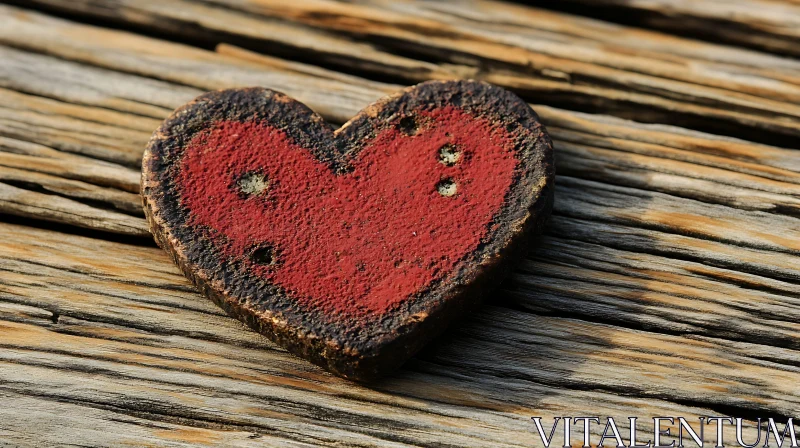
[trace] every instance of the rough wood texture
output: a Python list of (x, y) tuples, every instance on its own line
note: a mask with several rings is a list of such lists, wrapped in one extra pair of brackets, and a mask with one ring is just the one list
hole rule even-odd
[(733, 1), (659, 0), (560, 0), (547, 3), (548, 6), (564, 9), (569, 4), (581, 5), (567, 9), (580, 14), (599, 14), (609, 20), (622, 20), (626, 22), (710, 40), (739, 45), (787, 55), (800, 56), (800, 4), (795, 0), (737, 0)]
[[(465, 1), (456, 9), (437, 2), (332, 2), (249, 0), (71, 1), (35, 0), (19, 4), (70, 15), (68, 19), (16, 7), (0, 6), (0, 220), (0, 252), (0, 445), (172, 445), (298, 446), (341, 445), (540, 446), (529, 417), (584, 414), (626, 417), (721, 415), (795, 417), (800, 410), (800, 320), (800, 157), (798, 140), (799, 61), (505, 3)], [(553, 221), (538, 247), (480, 313), (449, 332), (392, 377), (370, 389), (347, 383), (291, 356), (229, 318), (194, 291), (165, 254), (153, 246), (137, 201), (140, 157), (151, 132), (172, 109), (207, 90), (258, 84), (296, 96), (332, 122), (343, 123), (361, 108), (403, 84), (453, 76), (482, 78), (514, 89), (535, 105), (554, 140), (558, 177)], [(100, 18), (109, 29), (75, 22)], [(715, 136), (662, 123), (718, 131)], [(111, 29), (119, 24), (142, 34)], [(745, 440), (756, 440), (751, 424)], [(597, 116), (568, 109), (601, 111)]]
[[(672, 335), (562, 317), (539, 315), (490, 304), (391, 377), (369, 389), (332, 376), (281, 350), (228, 317), (212, 303), (198, 295), (160, 249), (132, 246), (0, 223), (0, 324), (2, 331), (0, 362), (2, 427), (11, 443), (79, 442), (85, 444), (201, 443), (238, 445), (303, 442), (308, 444), (486, 446), (532, 446), (537, 441), (529, 420), (531, 415), (567, 415), (584, 409), (625, 422), (632, 409), (639, 415), (716, 415), (715, 407), (735, 407), (743, 412), (793, 414), (800, 402), (800, 394), (789, 386), (800, 381), (796, 350), (772, 347), (765, 353), (763, 341), (741, 342), (684, 331)], [(642, 289), (626, 288), (620, 278), (636, 281), (641, 272), (623, 276), (591, 264), (597, 254), (610, 263), (648, 262), (645, 255), (584, 244), (583, 256), (564, 254), (547, 266), (569, 265), (572, 276), (593, 282), (591, 288), (612, 293), (615, 284), (638, 297), (661, 293), (658, 283), (641, 280)], [(726, 287), (727, 282), (707, 279), (688, 270), (670, 273), (678, 284), (695, 282)], [(513, 281), (545, 281), (554, 287), (565, 272), (530, 275), (519, 271)], [(687, 286), (674, 300), (702, 303), (707, 289)], [(657, 302), (640, 314), (654, 317), (682, 311), (667, 305), (659, 311)], [(556, 306), (564, 312), (584, 301), (568, 292)], [(562, 239), (548, 238), (542, 250), (561, 255)], [(32, 426), (66, 425), (63, 432), (30, 432)], [(551, 292), (526, 292), (526, 299), (535, 304)], [(499, 294), (492, 299), (499, 302), (518, 301), (512, 294)], [(747, 301), (751, 290), (743, 289), (736, 297)], [(728, 322), (733, 327), (740, 323), (735, 317)]]
[[(34, 0), (29, 3), (63, 12), (119, 21), (179, 38), (202, 39), (205, 43), (229, 42), (280, 55), (302, 55), (323, 64), (402, 80), (464, 76), (482, 79), (512, 89), (530, 101), (611, 113), (641, 121), (653, 121), (730, 134), (800, 148), (800, 62), (746, 50), (703, 43), (642, 30), (500, 2), (480, 0), (460, 2), (458, 8), (445, 1), (424, 2), (385, 0), (370, 0), (355, 4), (324, 0), (164, 0), (118, 0), (103, 9), (86, 0)], [(7, 26), (1, 40), (29, 48), (41, 48), (41, 37), (31, 32), (43, 21), (32, 16), (23, 25)], [(84, 44), (94, 55), (109, 42), (93, 38)], [(48, 21), (47, 28), (58, 34), (60, 24)], [(414, 64), (408, 57), (421, 57), (430, 62)], [(136, 70), (160, 70), (159, 64)], [(364, 42), (374, 45), (364, 52)]]

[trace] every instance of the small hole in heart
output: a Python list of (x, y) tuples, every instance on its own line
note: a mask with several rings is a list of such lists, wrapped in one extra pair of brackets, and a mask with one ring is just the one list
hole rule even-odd
[(439, 182), (436, 186), (436, 188), (439, 194), (446, 197), (450, 197), (454, 196), (457, 192), (457, 185), (455, 181), (448, 178), (449, 179), (444, 179)]
[(418, 130), (418, 126), (416, 120), (411, 116), (405, 116), (399, 120), (398, 125), (398, 129), (402, 132), (408, 135), (415, 135)]
[(264, 245), (254, 249), (251, 255), (251, 259), (256, 263), (262, 265), (269, 266), (273, 266), (278, 264), (278, 257), (276, 252), (273, 247), (268, 245)]
[(263, 174), (255, 171), (251, 171), (243, 174), (236, 182), (238, 188), (240, 192), (248, 196), (255, 196), (264, 195), (268, 189), (270, 185), (268, 178)]
[(439, 149), (438, 156), (439, 162), (447, 166), (453, 166), (461, 160), (462, 153), (456, 145), (448, 143), (443, 146)]

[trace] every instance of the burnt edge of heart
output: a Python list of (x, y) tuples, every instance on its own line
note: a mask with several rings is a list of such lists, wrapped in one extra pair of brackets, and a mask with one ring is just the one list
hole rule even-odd
[[(475, 307), (488, 290), (498, 283), (515, 262), (523, 256), (530, 236), (541, 233), (552, 208), (554, 176), (552, 144), (536, 113), (518, 96), (501, 88), (479, 81), (429, 81), (407, 89), (367, 107), (337, 131), (303, 104), (277, 92), (262, 88), (231, 89), (207, 93), (176, 110), (155, 132), (144, 152), (141, 189), (145, 213), (157, 244), (168, 252), (183, 272), (199, 289), (227, 312), (291, 352), (346, 378), (362, 381), (371, 381), (395, 369), (445, 329), (449, 323)], [(426, 289), (389, 312), (371, 320), (331, 319), (317, 310), (303, 307), (276, 286), (253, 276), (234, 262), (224, 263), (212, 243), (186, 225), (188, 212), (181, 207), (175, 183), (177, 168), (183, 150), (196, 134), (219, 120), (264, 121), (280, 129), (338, 173), (347, 172), (348, 162), (371, 136), (384, 127), (414, 115), (414, 111), (441, 107), (451, 105), (504, 126), (515, 139), (515, 155), (519, 161), (514, 180), (500, 211), (490, 224), (501, 224), (446, 277), (434, 282)]]

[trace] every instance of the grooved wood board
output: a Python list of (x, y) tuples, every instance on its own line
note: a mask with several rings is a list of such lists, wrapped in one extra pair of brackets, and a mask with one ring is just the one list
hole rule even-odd
[(560, 2), (559, 7), (579, 14), (600, 15), (609, 20), (621, 20), (627, 23), (638, 23), (645, 26), (690, 36), (696, 36), (774, 53), (795, 56), (800, 56), (800, 2), (789, 0), (721, 0), (714, 1), (670, 0), (567, 0)]
[[(729, 8), (750, 13), (725, 14), (716, 1), (678, 2), (608, 1), (594, 8), (541, 4), (539, 9), (512, 3), (366, 0), (347, 4), (324, 0), (28, 0), (0, 6), (0, 446), (541, 446), (530, 416), (613, 416), (627, 434), (627, 417), (727, 415), (784, 419), (800, 414), (800, 181), (800, 63), (790, 50), (792, 14), (773, 14), (798, 8), (793, 0), (727, 2)], [(151, 133), (173, 109), (209, 89), (258, 85), (279, 90), (304, 102), (333, 123), (341, 123), (378, 98), (415, 82), (461, 77), (482, 79), (516, 91), (537, 110), (555, 142), (557, 174), (554, 217), (536, 247), (484, 306), (387, 379), (368, 388), (345, 381), (293, 357), (229, 317), (196, 292), (149, 235), (138, 195), (140, 158)], [(607, 21), (618, 10), (639, 10), (641, 28)], [(640, 442), (652, 439), (652, 422), (640, 421)], [(755, 428), (747, 421), (744, 440), (755, 440)], [(573, 445), (582, 444), (581, 427), (574, 426)], [(712, 22), (726, 25), (713, 30), (696, 28)], [(725, 426), (725, 440), (734, 440), (733, 428)], [(595, 442), (604, 428), (591, 426)], [(744, 40), (742, 29), (759, 29)]]

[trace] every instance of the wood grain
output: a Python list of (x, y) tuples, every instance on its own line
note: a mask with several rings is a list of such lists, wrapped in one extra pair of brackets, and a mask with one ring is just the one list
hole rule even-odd
[(563, 9), (571, 4), (579, 5), (568, 9), (579, 14), (600, 15), (609, 20), (622, 19), (629, 23), (634, 21), (638, 25), (701, 38), (721, 42), (782, 54), (800, 56), (800, 4), (793, 0), (745, 0), (729, 1), (657, 0), (568, 0), (557, 3), (552, 2), (547, 5)]
[[(415, 82), (423, 78), (476, 77), (514, 90), (530, 101), (613, 114), (642, 121), (662, 122), (737, 135), (751, 139), (800, 148), (800, 80), (797, 76), (800, 61), (681, 38), (543, 10), (491, 1), (467, 1), (454, 8), (446, 2), (431, 2), (372, 0), (356, 4), (313, 0), (216, 0), (116, 1), (107, 8), (95, 8), (91, 1), (35, 0), (27, 3), (63, 12), (119, 21), (180, 38), (192, 38), (203, 32), (210, 42), (230, 41), (261, 51), (284, 55), (290, 47), (295, 54), (327, 48), (321, 63)], [(16, 45), (36, 46), (35, 37), (15, 27), (7, 27)], [(374, 48), (364, 51), (363, 42), (389, 49), (389, 53)], [(408, 56), (430, 62), (414, 64)], [(301, 30), (306, 39), (293, 38)], [(380, 69), (369, 64), (379, 60)], [(295, 32), (281, 32), (287, 26)]]
[[(197, 295), (164, 253), (158, 250), (0, 223), (0, 324), (3, 328), (0, 377), (4, 403), (0, 426), (17, 441), (52, 443), (59, 441), (127, 445), (197, 443), (247, 446), (252, 443), (297, 442), (319, 445), (352, 445), (531, 446), (536, 440), (528, 418), (538, 414), (560, 415), (588, 408), (602, 416), (614, 416), (624, 424), (633, 407), (638, 415), (716, 415), (715, 407), (733, 406), (758, 412), (793, 413), (800, 399), (795, 390), (785, 387), (800, 380), (796, 351), (772, 347), (767, 353), (757, 341), (743, 342), (693, 335), (668, 335), (562, 317), (531, 314), (491, 304), (459, 326), (393, 376), (370, 389), (339, 379), (291, 356), (223, 314), (210, 301)], [(41, 424), (70, 424), (67, 433), (25, 432), (28, 417)], [(613, 282), (614, 277), (601, 269), (581, 268)], [(501, 293), (493, 301), (518, 301), (511, 293)], [(520, 270), (514, 277), (515, 283), (534, 277)], [(24, 407), (31, 410), (23, 417), (8, 411)], [(563, 313), (581, 300), (577, 298), (562, 308)], [(637, 254), (620, 252), (614, 260)], [(553, 247), (558, 241), (550, 239), (543, 247)], [(531, 301), (541, 294), (525, 292)]]
[[(702, 134), (692, 134), (676, 128), (649, 127), (631, 122), (537, 106), (560, 148), (558, 152), (559, 172), (563, 174), (579, 173), (581, 177), (665, 193), (755, 211), (763, 211), (796, 216), (798, 204), (797, 169), (800, 162), (792, 151)], [(7, 66), (12, 87), (38, 95), (33, 97), (3, 90), (17, 112), (23, 104), (30, 114), (8, 113), (18, 123), (8, 136), (134, 166), (138, 164), (142, 148), (157, 120), (135, 116), (123, 118), (124, 106), (110, 112), (108, 98), (83, 95), (85, 84), (60, 80), (60, 99), (91, 103), (80, 105), (39, 98), (49, 94), (46, 87), (24, 75), (28, 67), (45, 66), (57, 74), (70, 69), (78, 80), (93, 76), (109, 80), (108, 84), (98, 81), (98, 89), (109, 91), (119, 87), (120, 76), (131, 91), (147, 94), (147, 86), (167, 91), (173, 83), (161, 81), (153, 85), (152, 79), (97, 68), (12, 49), (3, 49), (9, 60), (18, 62)], [(164, 64), (177, 64), (185, 49), (193, 59), (183, 60), (183, 64), (194, 64), (196, 59), (213, 61), (217, 69), (234, 75), (223, 83), (202, 78), (193, 80), (200, 86), (228, 87), (242, 85), (235, 78), (260, 73), (265, 77), (292, 76), (293, 90), (311, 98), (309, 104), (333, 121), (344, 121), (345, 117), (396, 87), (375, 82), (364, 84), (353, 78), (342, 77), (332, 72), (296, 63), (264, 62), (265, 57), (228, 47), (226, 56), (122, 33), (91, 28), (92, 32), (108, 34), (102, 42), (131, 42), (119, 48), (145, 48), (175, 56)], [(77, 41), (72, 48), (69, 39), (39, 37), (40, 48), (83, 61)], [(162, 105), (176, 107), (186, 98), (200, 91), (176, 86), (181, 95), (158, 95)], [(335, 95), (343, 88), (360, 89), (366, 99), (361, 103)], [(89, 27), (58, 21), (64, 33), (83, 35)], [(41, 117), (58, 122), (56, 135), (42, 135)], [(174, 82), (184, 83), (185, 72), (172, 68)], [(113, 207), (130, 211), (130, 201), (117, 201)], [(110, 124), (115, 121), (127, 122), (133, 129), (120, 129)], [(327, 85), (334, 94), (312, 94)], [(22, 134), (17, 130), (22, 126), (38, 131)], [(144, 57), (130, 49), (129, 58)], [(119, 64), (108, 61), (111, 68), (120, 68)], [(13, 29), (21, 29), (23, 25), (11, 23)], [(55, 20), (36, 15), (41, 21)], [(298, 72), (310, 73), (301, 77)]]
[[(0, 446), (540, 446), (529, 417), (586, 414), (615, 417), (627, 433), (627, 417), (726, 415), (787, 418), (800, 412), (800, 319), (800, 152), (800, 61), (503, 2), (464, 0), (457, 9), (444, 2), (216, 0), (30, 1), (16, 3), (39, 11), (0, 4), (0, 308)], [(388, 379), (369, 389), (337, 378), (289, 355), (228, 317), (195, 291), (163, 252), (153, 246), (138, 203), (139, 162), (150, 133), (170, 111), (206, 90), (251, 85), (271, 87), (300, 99), (333, 123), (342, 123), (370, 102), (413, 82), (456, 77), (480, 78), (514, 89), (532, 103), (553, 137), (557, 160), (556, 206), (548, 232), (481, 310), (450, 331)], [(697, 18), (704, 2), (675, 2), (687, 14)], [(755, 37), (778, 36), (765, 16)], [(787, 54), (771, 43), (750, 41), (737, 43)], [(747, 423), (745, 440), (756, 440), (752, 423)], [(581, 430), (573, 426), (573, 445), (580, 445)], [(591, 427), (596, 441), (603, 428)]]
[[(800, 165), (796, 152), (728, 138), (690, 132), (672, 127), (644, 125), (614, 118), (571, 112), (539, 105), (537, 109), (550, 129), (557, 147), (559, 175), (568, 175), (559, 182), (558, 226), (553, 227), (552, 233), (573, 237), (572, 231), (589, 241), (651, 251), (657, 245), (671, 258), (691, 257), (741, 272), (780, 280), (796, 280), (797, 261), (781, 253), (797, 253), (792, 234), (797, 230), (798, 178), (797, 169)], [(137, 173), (118, 167), (99, 179), (83, 178), (75, 169), (67, 176), (103, 187), (110, 186), (107, 179), (126, 178), (127, 182), (112, 187), (136, 192)], [(42, 212), (40, 218), (109, 230), (99, 219), (70, 220)], [(112, 207), (135, 212), (135, 198), (122, 194), (105, 196)], [(49, 57), (6, 50), (30, 64), (51, 66), (58, 63)], [(340, 116), (348, 110), (323, 96), (317, 102)], [(140, 227), (116, 227), (115, 231), (142, 236)], [(62, 82), (63, 88), (79, 98), (81, 87)], [(136, 144), (125, 145), (126, 153), (136, 154)], [(615, 237), (620, 232), (626, 232), (631, 238), (620, 240)], [(22, 85), (22, 89), (40, 93), (34, 86)], [(90, 170), (104, 173), (108, 164)], [(17, 162), (9, 167), (32, 169)], [(139, 140), (144, 141), (150, 133), (142, 131)], [(129, 83), (145, 78), (128, 76)], [(626, 200), (631, 196), (638, 198), (635, 205)], [(37, 203), (39, 197), (31, 196), (31, 206)], [(74, 70), (80, 75), (82, 66), (75, 64)], [(60, 110), (72, 103), (58, 103)], [(7, 213), (21, 213), (7, 206)], [(56, 115), (51, 108), (46, 110), (48, 116)], [(709, 202), (722, 207), (709, 207)], [(38, 161), (35, 170), (42, 170)], [(106, 211), (97, 211), (101, 218)]]
[[(123, 32), (79, 24), (31, 12), (0, 6), (0, 43), (29, 51), (46, 54), (83, 64), (91, 65), (206, 90), (257, 85), (269, 85), (305, 103), (328, 118), (342, 123), (357, 113), (364, 104), (369, 104), (376, 99), (374, 83), (362, 78), (349, 82), (317, 76), (321, 69), (311, 69), (315, 74), (302, 73), (306, 65), (280, 61), (277, 67), (266, 66), (265, 59), (258, 62), (223, 55), (196, 48)], [(280, 69), (295, 66), (295, 70)], [(161, 99), (162, 103), (175, 95)], [(182, 99), (176, 106), (188, 100)]]

